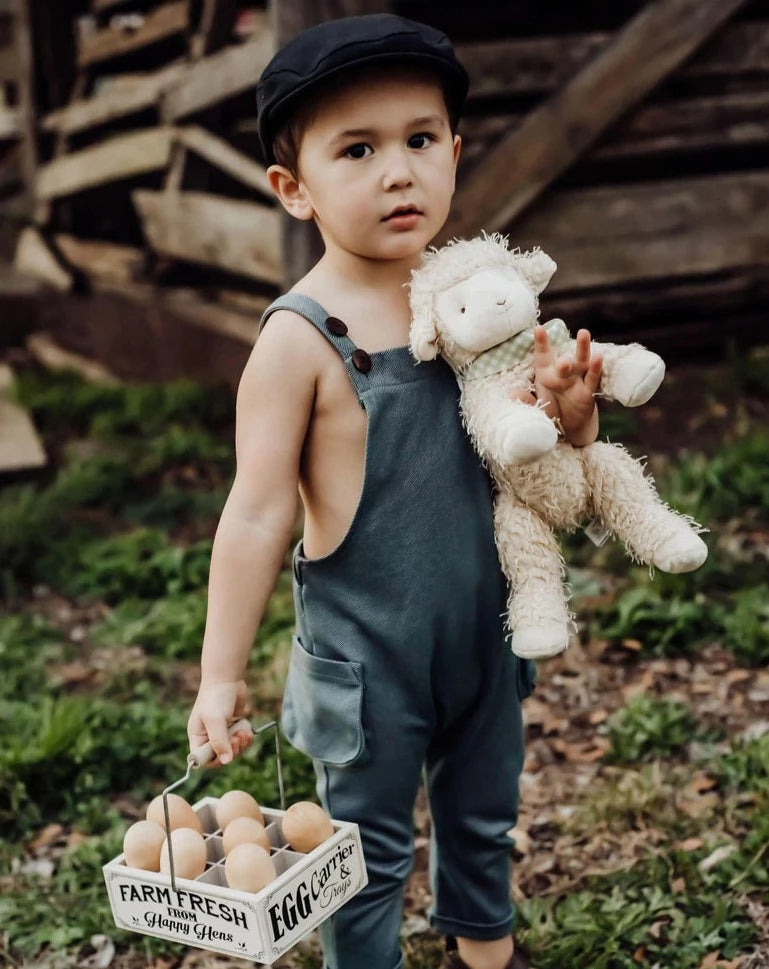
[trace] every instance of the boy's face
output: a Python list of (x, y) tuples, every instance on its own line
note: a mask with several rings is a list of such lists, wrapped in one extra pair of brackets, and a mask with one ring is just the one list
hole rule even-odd
[(411, 259), (420, 253), (440, 230), (446, 220), (455, 185), (455, 172), (461, 140), (451, 132), (441, 84), (425, 73), (400, 69), (364, 74), (329, 97), (325, 104), (320, 100), (304, 132), (299, 151), (294, 206), (286, 206), (297, 217), (316, 220), (328, 250), (339, 249), (363, 258), (378, 260)]

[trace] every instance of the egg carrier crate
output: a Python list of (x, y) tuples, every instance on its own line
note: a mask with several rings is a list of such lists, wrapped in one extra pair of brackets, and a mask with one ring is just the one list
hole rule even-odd
[[(225, 876), (222, 834), (216, 823), (217, 797), (204, 797), (191, 806), (201, 821), (208, 854), (204, 872), (194, 880), (176, 877), (170, 839), (167, 835), (170, 873), (154, 872), (128, 867), (123, 853), (104, 865), (103, 870), (115, 924), (122, 929), (175, 941), (187, 945), (269, 964), (309, 934), (365, 886), (368, 880), (358, 826), (354, 823), (332, 819), (333, 834), (307, 855), (291, 849), (283, 835), (282, 819), (286, 812), (278, 724), (273, 720), (252, 731), (256, 735), (274, 727), (280, 809), (261, 806), (271, 847), (269, 852), (278, 876), (256, 894), (229, 888)], [(192, 772), (210, 762), (215, 755), (209, 743), (188, 754), (186, 774), (162, 792), (167, 831), (171, 830), (167, 795), (187, 782)], [(248, 720), (240, 720), (230, 728), (230, 733), (252, 729)]]

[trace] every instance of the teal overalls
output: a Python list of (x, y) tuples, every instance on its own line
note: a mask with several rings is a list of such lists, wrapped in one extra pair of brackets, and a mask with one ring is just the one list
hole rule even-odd
[(438, 932), (488, 940), (503, 937), (512, 930), (514, 910), (510, 900), (511, 841), (507, 834), (517, 821), (518, 780), (524, 758), (520, 701), (531, 692), (536, 678), (534, 664), (517, 658), (504, 640), (505, 583), (494, 544), (491, 484), (463, 429), (458, 408), (459, 389), (451, 369), (441, 360), (416, 364), (406, 346), (369, 354), (354, 347), (345, 325), (308, 297), (289, 293), (268, 307), (261, 324), (277, 309), (291, 309), (312, 323), (339, 353), (368, 419), (364, 485), (352, 524), (341, 544), (324, 558), (307, 560), (299, 544), (293, 557), (296, 630), (283, 704), (282, 727), (290, 743), (313, 758), (319, 799), (333, 818), (355, 821), (360, 828), (370, 883), (320, 927), (326, 969), (397, 969), (403, 965), (399, 942), (403, 885), (412, 867), (413, 809), (423, 769), (432, 820), (430, 875), (434, 899), (430, 922)]

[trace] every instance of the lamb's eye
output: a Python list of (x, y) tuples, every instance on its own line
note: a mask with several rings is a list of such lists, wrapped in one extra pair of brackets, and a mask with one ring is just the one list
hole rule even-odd
[(463, 305), (460, 309), (460, 311), (463, 315), (465, 313), (466, 309)]

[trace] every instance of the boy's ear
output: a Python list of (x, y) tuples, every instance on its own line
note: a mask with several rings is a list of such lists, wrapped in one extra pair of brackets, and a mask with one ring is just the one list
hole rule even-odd
[(314, 210), (303, 183), (286, 167), (276, 164), (270, 166), (267, 170), (267, 175), (274, 193), (288, 213), (299, 220), (308, 221), (314, 217)]

